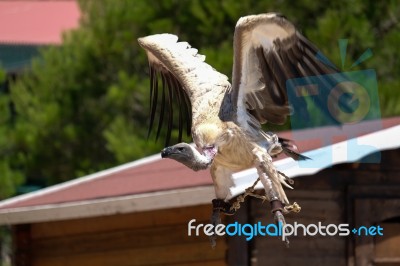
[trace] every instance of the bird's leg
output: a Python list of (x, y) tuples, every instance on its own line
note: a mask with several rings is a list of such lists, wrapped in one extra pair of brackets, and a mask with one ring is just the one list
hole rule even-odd
[[(276, 186), (281, 186), (279, 182), (278, 172), (277, 172), (272, 164), (272, 159), (269, 154), (260, 149), (260, 150), (255, 149), (253, 151), (255, 155), (255, 162), (258, 175), (264, 187), (267, 199), (268, 199), (271, 205), (272, 212), (274, 215), (274, 219), (278, 226), (282, 227), (286, 224), (285, 219), (283, 215), (284, 206), (283, 201), (287, 201), (286, 196), (282, 195), (283, 189)], [(288, 238), (284, 238), (287, 245), (289, 244)], [(275, 180), (271, 180), (270, 176), (275, 178)]]
[[(216, 226), (221, 223), (220, 213), (220, 209), (216, 208), (214, 205), (214, 199), (213, 201), (213, 209), (211, 219), (211, 224), (212, 224), (215, 231)], [(214, 232), (209, 238), (211, 245), (212, 248), (215, 248), (216, 244), (217, 236), (215, 232), (214, 230)]]
[(214, 234), (209, 237), (211, 244), (212, 248), (216, 247), (216, 242), (217, 236), (215, 233), (215, 229), (217, 225), (221, 223), (220, 213), (222, 212), (226, 215), (233, 215), (236, 211), (237, 210), (232, 210), (232, 205), (228, 202), (222, 199), (216, 199), (212, 200), (213, 209), (211, 217), (211, 223), (214, 227)]
[(226, 215), (231, 215), (235, 214), (236, 210), (232, 209), (232, 203), (231, 205), (228, 201), (216, 198), (218, 199), (212, 199), (213, 210), (217, 210), (224, 213)]

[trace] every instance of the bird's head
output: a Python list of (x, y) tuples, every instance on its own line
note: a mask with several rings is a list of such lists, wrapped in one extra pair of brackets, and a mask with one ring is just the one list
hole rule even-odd
[(190, 145), (186, 143), (180, 143), (175, 145), (164, 148), (161, 152), (161, 157), (164, 158), (168, 158), (176, 160), (181, 162), (182, 161), (192, 160), (192, 158), (194, 158), (193, 150), (194, 148)]
[(161, 152), (162, 158), (169, 158), (175, 160), (196, 171), (200, 170), (205, 169), (210, 165), (212, 161), (208, 160), (205, 156), (201, 155), (194, 147), (186, 143), (180, 143), (175, 145), (164, 148)]

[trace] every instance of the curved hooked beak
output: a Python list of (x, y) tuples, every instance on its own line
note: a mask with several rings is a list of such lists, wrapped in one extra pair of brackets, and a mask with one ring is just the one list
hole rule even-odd
[(161, 152), (161, 157), (164, 158), (168, 158), (172, 151), (172, 148), (171, 147), (168, 147), (164, 148)]

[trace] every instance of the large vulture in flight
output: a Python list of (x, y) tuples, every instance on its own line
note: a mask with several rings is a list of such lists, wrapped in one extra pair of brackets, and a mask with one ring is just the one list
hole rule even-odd
[[(297, 30), (284, 16), (274, 13), (241, 17), (237, 23), (234, 36), (234, 61), (231, 85), (227, 77), (204, 62), (205, 56), (201, 55), (186, 42), (178, 42), (178, 37), (171, 34), (160, 34), (139, 38), (139, 43), (146, 51), (150, 67), (151, 101), (150, 128), (153, 126), (156, 113), (160, 114), (157, 136), (159, 134), (164, 113), (168, 113), (167, 122), (167, 139), (171, 137), (173, 111), (172, 106), (173, 101), (178, 101), (179, 121), (179, 138), (181, 138), (185, 120), (189, 123), (188, 129), (198, 150), (188, 145), (179, 144), (163, 150), (162, 155), (180, 161), (195, 170), (210, 167), (217, 199), (228, 201), (228, 188), (232, 185), (231, 174), (254, 166), (266, 191), (266, 196), (270, 202), (279, 202), (277, 209), (280, 211), (279, 204), (290, 204), (281, 185), (287, 185), (285, 181), (286, 177), (274, 168), (271, 157), (282, 152), (283, 146), (276, 135), (262, 131), (261, 124), (267, 123), (283, 124), (293, 110), (288, 101), (288, 92), (286, 88), (286, 81), (293, 78), (314, 76), (338, 72), (335, 68), (326, 64), (315, 56), (319, 50)], [(316, 105), (321, 106), (326, 104), (321, 101), (317, 98)], [(298, 159), (300, 155), (292, 151), (293, 157)], [(161, 99), (162, 103), (159, 108), (157, 103)]]

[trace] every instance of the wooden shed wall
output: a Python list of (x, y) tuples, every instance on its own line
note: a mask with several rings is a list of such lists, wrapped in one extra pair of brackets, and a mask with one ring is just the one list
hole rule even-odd
[[(288, 223), (298, 222), (306, 225), (320, 221), (325, 225), (333, 223), (347, 223), (351, 226), (366, 226), (378, 224), (384, 226), (384, 237), (372, 236), (356, 237), (352, 235), (344, 237), (322, 237), (298, 236), (290, 238), (290, 248), (286, 248), (280, 239), (268, 237), (256, 237), (252, 244), (251, 265), (322, 265), (326, 266), (349, 265), (400, 265), (400, 150), (381, 152), (381, 164), (345, 164), (326, 169), (312, 176), (301, 177), (295, 179), (294, 190), (286, 191), (290, 201), (299, 203), (302, 208), (301, 213), (288, 215), (286, 219)], [(252, 199), (250, 206), (250, 222), (273, 223), (268, 204)], [(387, 223), (391, 218), (393, 222)]]
[(109, 216), (94, 218), (32, 224), (27, 229), (27, 225), (19, 227), (18, 233), (29, 231), (30, 240), (23, 242), (23, 236), (20, 237), (17, 265), (33, 265), (48, 266), (67, 265), (82, 266), (94, 265), (98, 266), (105, 265), (211, 265), (225, 265), (226, 245), (224, 237), (219, 239), (216, 248), (212, 249), (208, 238), (203, 235), (196, 237), (187, 235), (187, 222), (194, 218), (199, 222), (208, 223), (210, 217), (211, 207), (208, 205), (148, 212)]
[[(252, 254), (252, 265), (294, 265), (298, 266), (303, 265), (346, 265), (346, 240), (344, 237), (304, 236), (289, 237), (290, 244), (288, 249), (280, 237), (258, 237), (254, 239)], [(288, 193), (289, 199), (300, 204), (302, 208), (301, 212), (297, 214), (290, 214), (286, 216), (286, 222), (292, 224), (295, 222), (305, 224), (317, 224), (319, 220), (324, 224), (337, 224), (343, 221), (345, 213), (343, 206), (345, 202), (343, 193), (339, 191), (329, 191), (317, 190), (311, 191), (297, 189)], [(270, 223), (274, 223), (267, 205), (260, 206), (260, 202), (253, 201), (251, 207), (252, 211), (251, 214), (255, 223), (259, 221), (263, 224)]]

